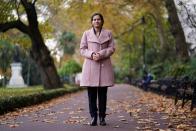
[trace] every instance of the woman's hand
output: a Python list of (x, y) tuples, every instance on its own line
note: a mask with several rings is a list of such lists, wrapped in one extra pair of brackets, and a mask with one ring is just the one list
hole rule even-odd
[(93, 60), (98, 61), (100, 58), (100, 54), (98, 53), (94, 53), (92, 54)]

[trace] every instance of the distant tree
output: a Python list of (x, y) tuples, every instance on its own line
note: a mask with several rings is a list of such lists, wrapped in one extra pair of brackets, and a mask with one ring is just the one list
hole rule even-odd
[(171, 31), (174, 37), (176, 45), (176, 52), (180, 59), (183, 59), (181, 60), (185, 61), (189, 59), (188, 48), (188, 43), (187, 45), (183, 29), (177, 13), (177, 10), (175, 5), (175, 1), (173, 0), (165, 0), (165, 4), (168, 11), (169, 19), (169, 21), (171, 25)]
[(73, 55), (75, 52), (76, 41), (76, 37), (74, 33), (64, 31), (61, 36), (59, 40), (60, 44), (60, 47), (62, 47), (65, 54)]
[(186, 36), (187, 40), (188, 44), (189, 42), (189, 52), (191, 56), (194, 56), (196, 51), (196, 46), (195, 48), (196, 40), (196, 12), (195, 14), (196, 10), (196, 3), (193, 3), (193, 0), (186, 1), (182, 0), (179, 0), (177, 3), (177, 4), (179, 15), (181, 19), (180, 19), (182, 23), (182, 25), (186, 32), (187, 38)]

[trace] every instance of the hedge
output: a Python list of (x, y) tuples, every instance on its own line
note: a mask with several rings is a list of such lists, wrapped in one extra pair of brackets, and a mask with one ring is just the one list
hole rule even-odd
[(17, 96), (9, 97), (0, 98), (0, 115), (1, 115), (10, 111), (13, 111), (19, 108), (36, 104), (49, 100), (53, 98), (55, 98), (66, 94), (69, 93), (75, 92), (81, 89), (82, 88), (78, 88), (74, 87), (75, 88), (63, 88), (48, 90), (42, 91), (44, 92), (39, 92), (34, 94), (26, 95)]

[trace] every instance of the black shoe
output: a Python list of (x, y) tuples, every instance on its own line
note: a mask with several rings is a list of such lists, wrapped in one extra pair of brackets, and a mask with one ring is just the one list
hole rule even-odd
[(91, 126), (97, 126), (97, 117), (92, 117), (92, 119), (90, 125)]
[(102, 118), (101, 116), (100, 120), (100, 124), (101, 126), (105, 126), (106, 125), (105, 118)]

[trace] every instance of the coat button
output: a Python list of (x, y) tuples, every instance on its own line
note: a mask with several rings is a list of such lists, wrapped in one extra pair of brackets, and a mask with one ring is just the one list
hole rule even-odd
[(101, 64), (102, 68), (104, 65), (105, 64)]

